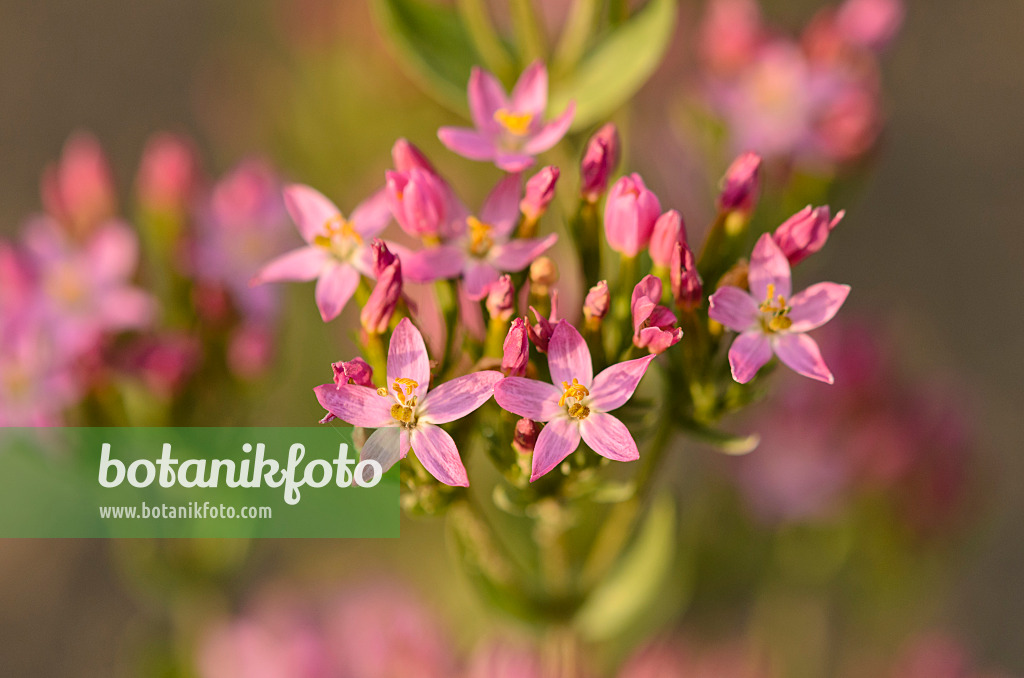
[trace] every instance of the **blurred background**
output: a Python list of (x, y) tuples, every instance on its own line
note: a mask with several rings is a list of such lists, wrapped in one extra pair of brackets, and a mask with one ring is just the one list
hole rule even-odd
[[(855, 288), (848, 307), (877, 330), (904, 378), (948, 394), (952, 416), (973, 422), (975, 491), (960, 510), (972, 512), (943, 555), (945, 587), (924, 605), (942, 629), (961, 639), (981, 664), (1024, 675), (1024, 492), (1024, 433), (1019, 414), (1024, 408), (1024, 316), (1014, 311), (1024, 293), (1020, 271), (1020, 188), (1024, 183), (1024, 93), (1023, 2), (1007, 0), (965, 4), (951, 0), (910, 0), (903, 34), (883, 61), (887, 124), (874, 167), (834, 206), (849, 212), (828, 249), (827, 277)], [(94, 133), (108, 152), (120, 192), (128, 194), (146, 140), (159, 129), (191, 135), (211, 172), (220, 175), (246, 157), (265, 156), (288, 179), (307, 182), (350, 205), (380, 184), (395, 136), (405, 136), (425, 149), (454, 180), (482, 186), (473, 169), (442, 150), (433, 132), (454, 117), (418, 91), (385, 48), (362, 1), (102, 0), (0, 1), (0, 233), (12, 237), (26, 216), (38, 211), (40, 170), (57, 158), (68, 135), (83, 128)], [(359, 563), (372, 562), (421, 588), (429, 604), (447, 619), (479, 616), (467, 584), (446, 576), (444, 553), (421, 559), (420, 551), (437, 551), (442, 525), (411, 520), (399, 543), (277, 542), (177, 554), (175, 547), (86, 541), (5, 541), (0, 544), (0, 674), (41, 676), (166, 675), (168, 649), (158, 639), (183, 626), (199, 634), (204, 617), (175, 621), (166, 609), (203, 609), (162, 595), (203, 597), (201, 587), (186, 594), (172, 584), (183, 569), (237, 601), (289, 580), (296, 588), (345, 579)], [(308, 389), (329, 379), (328, 362), (350, 357), (343, 335), (353, 319), (320, 324), (308, 289), (287, 288), (279, 358), (260, 382), (261, 397), (247, 400), (238, 419), (304, 426), (321, 415)], [(684, 1), (670, 56), (634, 102), (637, 110), (671, 111), (673, 86), (682, 91), (701, 5)], [(700, 160), (683, 142), (677, 150), (679, 178), (666, 161), (635, 160), (654, 190), (699, 222), (709, 208), (682, 185)], [(799, 27), (821, 6), (813, 0), (787, 0), (765, 10), (782, 26)], [(673, 131), (655, 115), (634, 133), (637, 146)], [(940, 427), (944, 415), (925, 424)]]

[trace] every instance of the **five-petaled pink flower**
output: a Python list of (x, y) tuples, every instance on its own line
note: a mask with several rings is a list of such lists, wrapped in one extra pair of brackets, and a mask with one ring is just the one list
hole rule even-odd
[(355, 291), (360, 281), (360, 274), (372, 277), (374, 269), (371, 242), (387, 225), (391, 218), (384, 191), (379, 191), (354, 209), (348, 220), (332, 202), (316, 190), (304, 185), (292, 185), (284, 190), (285, 205), (307, 245), (282, 255), (265, 265), (255, 279), (256, 283), (287, 281), (304, 281), (317, 280), (315, 292), (316, 304), (325, 323), (338, 316)]
[(469, 216), (452, 225), (457, 230), (452, 238), (440, 246), (419, 251), (403, 259), (403, 268), (413, 281), (462, 276), (467, 296), (473, 300), (483, 299), (502, 273), (521, 271), (557, 241), (556, 233), (542, 238), (512, 238), (520, 211), (520, 175), (508, 175), (496, 185), (483, 204), (479, 217)]
[(770, 360), (774, 352), (785, 365), (802, 375), (831, 384), (835, 379), (821, 356), (817, 343), (805, 333), (824, 324), (833, 318), (848, 296), (850, 286), (827, 282), (818, 283), (795, 295), (791, 295), (792, 290), (790, 265), (785, 255), (768, 233), (758, 240), (751, 258), (749, 272), (749, 291), (730, 286), (722, 287), (711, 296), (709, 314), (711, 318), (739, 334), (730, 348), (729, 359), (734, 379), (740, 383), (748, 383), (760, 368)]
[(591, 449), (610, 460), (633, 461), (639, 457), (637, 445), (626, 427), (619, 419), (608, 413), (621, 407), (633, 394), (654, 355), (612, 365), (594, 377), (590, 352), (584, 340), (575, 327), (562, 320), (555, 329), (548, 347), (548, 362), (553, 384), (519, 377), (509, 377), (495, 385), (495, 399), (502, 408), (519, 416), (546, 423), (537, 440), (533, 455), (531, 481), (535, 481), (555, 467), (578, 447), (581, 437)]
[(406, 317), (398, 324), (391, 337), (387, 362), (387, 386), (379, 389), (353, 384), (325, 384), (314, 389), (319, 402), (331, 415), (356, 426), (378, 429), (366, 440), (361, 452), (361, 460), (377, 460), (386, 471), (412, 449), (427, 471), (442, 483), (453, 486), (468, 486), (468, 478), (454, 441), (439, 425), (460, 419), (482, 406), (493, 395), (494, 385), (504, 377), (498, 371), (482, 371), (459, 377), (440, 385), (428, 394), (430, 375), (429, 359), (422, 335)]
[(523, 72), (509, 97), (495, 76), (477, 67), (473, 68), (468, 87), (469, 106), (475, 128), (443, 127), (438, 131), (438, 137), (450, 150), (469, 159), (494, 162), (497, 167), (508, 172), (521, 172), (534, 164), (534, 156), (551, 148), (567, 133), (575, 113), (575, 105), (572, 101), (557, 118), (545, 124), (543, 118), (548, 101), (548, 73), (543, 63), (535, 62)]

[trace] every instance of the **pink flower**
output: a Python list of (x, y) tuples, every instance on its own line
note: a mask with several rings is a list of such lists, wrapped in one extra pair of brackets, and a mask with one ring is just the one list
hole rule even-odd
[(620, 152), (620, 141), (616, 126), (612, 123), (607, 123), (592, 136), (589, 141), (581, 163), (581, 192), (584, 199), (595, 204), (607, 190), (609, 181), (618, 164)]
[(748, 152), (741, 155), (733, 161), (722, 180), (722, 184), (718, 202), (719, 211), (728, 212), (736, 211), (749, 214), (753, 209), (758, 197), (760, 182), (760, 171), (762, 160), (758, 154)]
[(699, 53), (712, 71), (731, 73), (743, 68), (753, 59), (763, 39), (764, 28), (759, 4), (754, 0), (713, 0), (708, 6), (699, 34)]
[(670, 309), (660, 305), (663, 289), (663, 283), (657, 276), (647, 275), (636, 285), (632, 294), (631, 309), (634, 332), (633, 343), (639, 348), (648, 348), (652, 354), (660, 354), (681, 340), (683, 331), (676, 326), (677, 319)]
[(374, 276), (377, 282), (361, 311), (360, 319), (364, 331), (369, 334), (381, 334), (386, 330), (401, 298), (403, 283), (401, 262), (397, 256), (390, 252), (382, 240), (375, 239), (372, 246), (374, 261)]
[(395, 169), (399, 172), (408, 172), (414, 168), (418, 168), (436, 174), (436, 170), (419, 148), (404, 138), (399, 138), (394, 144), (392, 148), (392, 158)]
[(465, 284), (465, 290), (470, 299), (477, 300), (483, 299), (502, 273), (521, 271), (556, 242), (557, 234), (551, 234), (543, 238), (512, 239), (512, 234), (519, 216), (520, 180), (519, 175), (507, 175), (489, 194), (482, 207), (479, 217), (469, 216), (452, 225), (456, 229), (450, 239), (440, 246), (415, 252), (403, 261), (410, 280), (420, 281), (461, 276)]
[(420, 333), (406, 317), (398, 325), (391, 336), (387, 366), (387, 387), (377, 390), (352, 384), (329, 384), (316, 387), (315, 392), (320, 404), (334, 416), (356, 426), (378, 429), (366, 440), (361, 452), (361, 460), (376, 459), (386, 471), (412, 449), (423, 466), (440, 482), (454, 486), (468, 486), (468, 479), (454, 441), (439, 425), (460, 419), (479, 408), (492, 396), (494, 384), (504, 377), (498, 371), (482, 371), (456, 378), (441, 385), (428, 395), (430, 376), (429, 358)]
[(390, 171), (386, 173), (386, 194), (389, 207), (400, 227), (408, 234), (418, 238), (437, 238), (447, 233), (446, 226), (453, 215), (449, 215), (450, 199), (450, 190), (442, 178), (432, 171), (418, 167), (413, 167), (406, 172), (394, 172)]
[(136, 180), (136, 186), (140, 201), (147, 209), (159, 211), (184, 212), (195, 199), (200, 180), (200, 164), (194, 147), (189, 139), (168, 133), (160, 133), (153, 136), (147, 141)]
[(527, 325), (524, 319), (520, 317), (514, 320), (503, 343), (503, 354), (501, 366), (502, 372), (509, 376), (521, 377), (525, 375), (529, 359), (529, 346)]
[(47, 212), (73, 233), (82, 235), (109, 218), (113, 217), (116, 211), (116, 200), (113, 178), (108, 161), (97, 139), (89, 133), (79, 132), (68, 139), (64, 146), (59, 162), (45, 169), (42, 180), (42, 201)]
[(788, 259), (790, 265), (794, 266), (822, 248), (825, 244), (830, 233), (846, 214), (841, 210), (833, 220), (828, 206), (814, 208), (808, 206), (788, 219), (776, 229), (773, 239)]
[(610, 308), (610, 294), (607, 282), (602, 280), (590, 289), (584, 301), (583, 310), (584, 317), (588, 320), (603, 320)]
[(686, 243), (676, 243), (669, 268), (671, 291), (677, 307), (689, 311), (700, 306), (703, 301), (703, 292), (702, 283), (692, 251)]
[(55, 426), (63, 424), (63, 411), (80, 398), (82, 389), (68, 363), (69, 356), (55, 349), (49, 329), (37, 315), (31, 314), (17, 318), (0, 317), (0, 427), (27, 426)]
[(852, 44), (871, 49), (880, 50), (887, 46), (898, 33), (904, 19), (905, 9), (901, 0), (846, 0), (839, 8), (836, 15), (836, 25), (841, 35)]
[(687, 239), (685, 225), (679, 212), (675, 210), (670, 210), (658, 218), (655, 223), (649, 247), (650, 256), (655, 266), (666, 268), (670, 265), (675, 246), (680, 243), (685, 243)]
[(531, 221), (537, 221), (545, 213), (555, 194), (555, 188), (560, 175), (560, 170), (554, 166), (549, 166), (542, 169), (527, 181), (525, 195), (520, 204), (520, 208), (525, 218)]
[(634, 257), (650, 243), (655, 223), (661, 214), (660, 203), (654, 193), (648, 190), (639, 174), (634, 173), (620, 178), (613, 186), (608, 196), (605, 209), (605, 231), (607, 240), (612, 249), (625, 256)]
[(304, 281), (317, 280), (315, 295), (317, 306), (325, 323), (338, 316), (353, 294), (360, 281), (360, 275), (373, 276), (372, 253), (368, 242), (386, 227), (391, 217), (383, 190), (379, 191), (354, 209), (350, 219), (346, 219), (332, 202), (311, 187), (300, 185), (291, 185), (284, 190), (285, 205), (307, 245), (282, 255), (265, 265), (256, 278), (255, 283), (286, 281)]
[(228, 347), (227, 358), (228, 365), (234, 375), (242, 379), (253, 380), (264, 374), (273, 359), (275, 343), (273, 329), (263, 323), (245, 323), (232, 332)]
[(500, 83), (492, 74), (477, 67), (473, 68), (469, 82), (468, 95), (470, 109), (475, 128), (442, 127), (438, 132), (438, 136), (444, 145), (454, 152), (472, 160), (491, 161), (499, 168), (509, 172), (521, 172), (534, 164), (534, 156), (549, 149), (561, 140), (568, 130), (575, 112), (575, 104), (571, 101), (565, 111), (549, 124), (543, 122), (548, 96), (548, 73), (543, 63), (535, 62), (523, 72), (509, 97)]
[(502, 408), (519, 416), (546, 423), (537, 440), (532, 463), (531, 482), (536, 480), (550, 471), (578, 447), (581, 437), (592, 450), (609, 459), (620, 461), (632, 461), (640, 458), (637, 446), (626, 426), (609, 412), (619, 408), (630, 399), (654, 355), (613, 365), (594, 377), (590, 352), (580, 333), (569, 322), (561, 321), (555, 329), (548, 347), (548, 361), (553, 384), (525, 378), (510, 377), (498, 383), (494, 390), (496, 400)]
[(784, 254), (769, 234), (764, 234), (757, 242), (750, 261), (749, 278), (750, 292), (731, 286), (721, 287), (710, 299), (709, 316), (729, 329), (740, 333), (730, 348), (729, 359), (734, 379), (740, 383), (748, 383), (760, 368), (771, 359), (773, 352), (784, 363), (799, 374), (831, 384), (835, 379), (821, 356), (818, 346), (806, 333), (830, 321), (845, 301), (850, 291), (849, 286), (826, 282), (816, 284), (793, 296), (790, 266)]

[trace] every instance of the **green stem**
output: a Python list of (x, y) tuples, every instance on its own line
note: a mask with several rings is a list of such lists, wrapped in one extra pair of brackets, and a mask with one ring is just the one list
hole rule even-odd
[(585, 286), (588, 290), (600, 280), (601, 270), (600, 227), (597, 205), (581, 199), (576, 213), (571, 222), (572, 235), (580, 251), (581, 263), (581, 268), (584, 274)]
[(503, 45), (502, 40), (491, 20), (484, 2), (480, 0), (457, 0), (457, 7), (472, 42), (487, 68), (501, 79), (508, 79), (514, 76), (514, 66), (512, 58)]
[(545, 58), (546, 47), (541, 27), (532, 0), (509, 0), (509, 7), (521, 61), (524, 67), (536, 60)]

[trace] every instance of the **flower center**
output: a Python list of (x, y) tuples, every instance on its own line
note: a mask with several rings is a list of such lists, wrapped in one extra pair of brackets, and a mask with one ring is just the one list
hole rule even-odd
[(355, 230), (354, 225), (340, 214), (336, 214), (327, 220), (322, 228), (324, 232), (313, 239), (315, 244), (332, 252), (342, 259), (346, 259), (355, 247), (363, 244), (363, 240), (359, 233)]
[(495, 121), (511, 134), (517, 136), (525, 136), (528, 132), (533, 119), (533, 114), (527, 113), (515, 113), (503, 108), (496, 111), (493, 116)]
[(788, 316), (791, 309), (783, 295), (775, 295), (775, 284), (769, 284), (767, 289), (766, 298), (759, 308), (762, 314), (761, 323), (764, 330), (771, 333), (787, 330), (792, 326), (792, 321)]
[(415, 381), (407, 378), (400, 378), (395, 380), (392, 387), (394, 394), (390, 394), (386, 388), (382, 387), (377, 390), (377, 394), (382, 397), (392, 397), (395, 401), (391, 408), (390, 413), (393, 419), (397, 421), (403, 428), (411, 428), (415, 426), (415, 411), (417, 406), (418, 396), (412, 395), (414, 390), (420, 385)]
[(584, 386), (578, 383), (578, 379), (574, 378), (571, 384), (563, 380), (562, 384), (564, 391), (559, 401), (559, 406), (564, 407), (570, 416), (580, 420), (586, 419), (590, 413), (590, 408), (583, 404), (581, 400), (590, 395), (589, 390)]
[(475, 217), (471, 216), (467, 218), (470, 237), (470, 250), (473, 255), (480, 257), (484, 256), (494, 244), (493, 238), (491, 236), (492, 226), (479, 220)]

